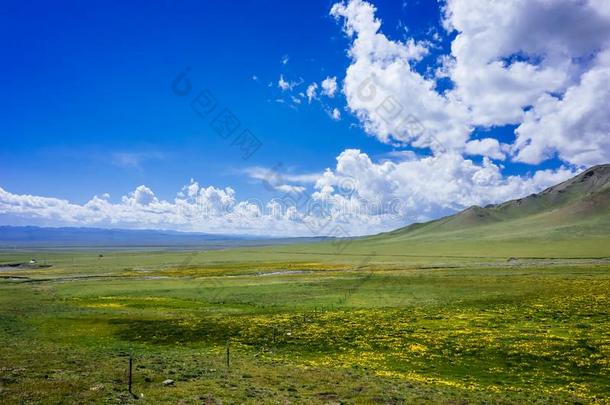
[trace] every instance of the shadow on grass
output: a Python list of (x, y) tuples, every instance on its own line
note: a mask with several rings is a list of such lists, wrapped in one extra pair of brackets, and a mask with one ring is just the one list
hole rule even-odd
[(300, 352), (323, 352), (330, 353), (335, 352), (340, 345), (353, 346), (355, 335), (349, 332), (346, 336), (334, 336), (326, 334), (305, 339), (293, 336), (292, 331), (304, 322), (303, 318), (293, 318), (284, 323), (268, 324), (260, 323), (247, 317), (233, 317), (226, 319), (210, 318), (200, 319), (193, 321), (181, 319), (171, 320), (141, 320), (115, 319), (108, 321), (116, 327), (115, 334), (120, 340), (157, 345), (165, 345), (180, 344), (184, 345), (201, 343), (212, 345), (224, 345), (229, 340), (261, 350), (274, 349), (281, 349), (296, 350)]
[(239, 330), (236, 326), (209, 319), (201, 320), (194, 325), (188, 324), (182, 320), (134, 320), (116, 319), (110, 321), (110, 324), (118, 326), (116, 336), (123, 340), (153, 344), (184, 344), (200, 342), (214, 344), (222, 344), (232, 337), (238, 334)]

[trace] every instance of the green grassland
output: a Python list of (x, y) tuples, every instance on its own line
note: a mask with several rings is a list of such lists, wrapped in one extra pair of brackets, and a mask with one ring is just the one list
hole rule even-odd
[[(519, 258), (508, 261), (506, 256), (486, 250), (470, 256), (445, 254), (434, 258), (435, 250), (401, 251), (355, 241), (345, 246), (328, 244), (202, 252), (103, 252), (103, 258), (96, 252), (7, 252), (0, 254), (1, 263), (28, 261), (32, 256), (53, 266), (46, 268), (4, 268), (0, 273), (0, 403), (503, 403), (588, 403), (610, 401), (610, 260), (599, 258)], [(127, 391), (127, 366), (130, 353), (134, 360), (134, 399)], [(163, 387), (162, 380), (175, 379), (175, 386)], [(226, 365), (227, 342), (230, 348), (230, 366)]]

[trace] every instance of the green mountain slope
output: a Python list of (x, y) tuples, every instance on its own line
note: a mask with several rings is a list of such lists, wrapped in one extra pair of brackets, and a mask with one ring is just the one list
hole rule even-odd
[(527, 197), (484, 207), (473, 206), (457, 214), (421, 224), (415, 224), (389, 232), (354, 241), (348, 249), (353, 252), (372, 250), (377, 252), (391, 254), (480, 256), (563, 257), (610, 257), (610, 165), (599, 165), (591, 168), (569, 180)]

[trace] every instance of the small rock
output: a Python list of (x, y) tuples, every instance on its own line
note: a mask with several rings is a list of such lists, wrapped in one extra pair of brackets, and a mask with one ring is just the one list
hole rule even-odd
[(165, 386), (171, 386), (175, 385), (175, 381), (170, 379), (167, 379), (162, 382), (162, 384)]

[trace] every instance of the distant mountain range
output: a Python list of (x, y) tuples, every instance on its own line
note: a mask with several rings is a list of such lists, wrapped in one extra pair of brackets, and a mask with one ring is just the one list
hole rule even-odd
[(0, 226), (0, 247), (8, 248), (13, 247), (148, 247), (189, 247), (220, 248), (242, 246), (261, 246), (273, 244), (280, 244), (295, 243), (305, 240), (305, 238), (267, 238), (248, 236), (218, 235), (201, 233), (190, 233), (171, 231), (111, 229), (67, 227), (50, 228), (27, 226), (23, 227), (7, 226)]

